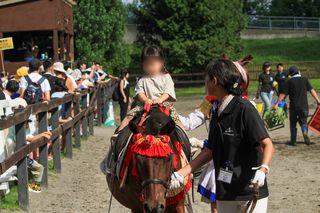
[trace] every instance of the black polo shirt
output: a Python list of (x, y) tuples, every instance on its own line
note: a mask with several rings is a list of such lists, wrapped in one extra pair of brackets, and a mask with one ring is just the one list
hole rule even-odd
[(279, 93), (283, 93), (286, 83), (287, 79), (288, 79), (288, 75), (287, 71), (283, 71), (281, 72), (277, 72), (277, 74), (275, 76), (275, 80), (278, 84), (278, 91)]
[(287, 83), (282, 92), (286, 95), (289, 95), (290, 103), (290, 110), (298, 110), (307, 111), (309, 110), (308, 103), (308, 98), (307, 93), (311, 91), (313, 89), (308, 79), (304, 77), (296, 76), (298, 77), (293, 77), (287, 81)]
[(272, 73), (271, 72), (268, 74), (264, 72), (260, 74), (258, 80), (261, 87), (260, 90), (260, 92), (264, 92), (269, 93), (272, 91), (273, 91), (273, 87), (274, 77)]
[[(208, 147), (213, 153), (213, 159), (216, 171), (216, 196), (217, 200), (227, 200), (231, 201), (238, 200), (249, 200), (252, 196), (252, 191), (249, 185), (255, 174), (251, 167), (260, 166), (262, 161), (262, 152), (260, 144), (260, 141), (269, 137), (268, 133), (263, 122), (254, 106), (250, 102), (239, 97), (234, 97), (218, 118), (217, 112), (213, 112), (210, 128)], [(226, 164), (229, 165), (229, 170), (233, 171), (233, 176), (230, 184), (218, 181), (218, 177), (220, 168), (226, 169)], [(264, 198), (268, 196), (267, 181), (264, 186), (260, 188), (260, 198)]]

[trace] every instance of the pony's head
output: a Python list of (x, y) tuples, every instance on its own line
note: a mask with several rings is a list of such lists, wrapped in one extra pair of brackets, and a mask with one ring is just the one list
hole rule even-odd
[(170, 178), (173, 168), (173, 153), (175, 152), (173, 144), (169, 136), (175, 130), (175, 123), (170, 116), (167, 110), (161, 106), (154, 107), (151, 107), (150, 111), (141, 118), (142, 122), (136, 122), (133, 120), (129, 125), (130, 129), (135, 135), (133, 138), (131, 150), (134, 154), (133, 159), (135, 162), (135, 167), (137, 178), (139, 182), (141, 191), (141, 200), (145, 212), (152, 212), (161, 213), (165, 211), (166, 203), (166, 196), (169, 185)]

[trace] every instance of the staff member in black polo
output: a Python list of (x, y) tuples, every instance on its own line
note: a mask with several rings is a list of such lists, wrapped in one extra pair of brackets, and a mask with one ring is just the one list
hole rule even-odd
[(256, 205), (254, 212), (262, 213), (267, 212), (268, 192), (267, 184), (265, 179), (266, 175), (269, 171), (269, 164), (272, 158), (274, 151), (272, 142), (262, 120), (253, 105), (248, 101), (241, 98), (240, 82), (243, 80), (234, 64), (229, 60), (217, 60), (209, 63), (206, 69), (206, 86), (208, 94), (217, 97), (221, 103), (218, 109), (213, 112), (210, 127), (209, 138), (209, 146), (203, 150), (199, 156), (188, 165), (178, 171), (173, 173), (171, 177), (171, 187), (174, 188), (180, 185), (183, 181), (184, 177), (211, 160), (213, 160), (216, 171), (216, 198), (219, 213), (231, 212), (240, 213), (246, 206), (252, 195), (251, 183), (256, 183), (260, 186), (259, 191), (259, 199)]
[(291, 77), (287, 82), (283, 90), (279, 96), (278, 100), (274, 107), (277, 108), (279, 103), (288, 95), (290, 100), (289, 116), (290, 122), (290, 130), (291, 136), (290, 145), (296, 145), (297, 130), (296, 126), (298, 121), (299, 125), (300, 124), (305, 143), (309, 146), (311, 143), (308, 134), (308, 129), (307, 120), (309, 112), (308, 99), (308, 93), (309, 91), (319, 106), (320, 104), (320, 100), (316, 92), (312, 87), (308, 79), (301, 76), (298, 66), (293, 66), (289, 68), (289, 73)]
[(274, 81), (274, 77), (272, 73), (271, 72), (271, 63), (269, 62), (265, 62), (262, 67), (263, 71), (259, 76), (258, 78), (259, 86), (258, 84), (258, 89), (256, 95), (256, 99), (258, 99), (260, 95), (264, 105), (264, 113), (269, 110), (270, 110), (272, 106), (272, 102), (274, 91), (274, 87), (273, 85)]

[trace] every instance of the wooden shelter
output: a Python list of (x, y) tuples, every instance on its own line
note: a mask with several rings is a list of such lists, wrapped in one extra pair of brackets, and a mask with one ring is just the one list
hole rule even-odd
[[(14, 73), (17, 68), (23, 65), (26, 65), (31, 56), (41, 59), (51, 58), (55, 61), (62, 60), (73, 61), (74, 57), (74, 44), (73, 40), (74, 36), (73, 27), (73, 19), (72, 6), (76, 4), (74, 0), (0, 0), (0, 38), (13, 37), (14, 49), (3, 51), (4, 61), (4, 67), (6, 72)], [(0, 61), (0, 70), (1, 72), (3, 67)]]

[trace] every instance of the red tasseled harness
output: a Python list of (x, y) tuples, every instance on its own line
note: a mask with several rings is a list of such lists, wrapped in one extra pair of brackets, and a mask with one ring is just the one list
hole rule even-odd
[[(166, 158), (170, 156), (168, 155), (173, 155), (173, 161), (172, 165), (175, 170), (179, 169), (180, 161), (183, 153), (181, 142), (176, 141), (172, 143), (175, 148), (176, 152), (172, 149), (171, 145), (171, 138), (167, 135), (163, 135), (160, 137), (156, 137), (152, 135), (148, 135), (140, 133), (133, 135), (132, 140), (126, 152), (125, 158), (122, 166), (120, 172), (120, 180), (125, 179), (127, 169), (131, 166), (129, 165), (132, 164), (131, 174), (138, 179), (138, 175), (136, 165), (135, 155), (139, 155), (154, 158)], [(177, 203), (184, 198), (186, 191), (190, 190), (191, 186), (191, 182), (189, 178), (184, 190), (172, 197), (167, 198), (166, 203), (168, 205), (172, 205)], [(143, 125), (145, 121), (150, 109), (150, 105), (146, 105), (145, 110), (139, 123), (139, 127)], [(170, 112), (170, 107), (162, 107), (160, 104), (159, 109), (164, 113), (169, 116)], [(144, 198), (139, 198), (142, 203)]]

